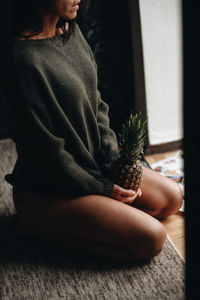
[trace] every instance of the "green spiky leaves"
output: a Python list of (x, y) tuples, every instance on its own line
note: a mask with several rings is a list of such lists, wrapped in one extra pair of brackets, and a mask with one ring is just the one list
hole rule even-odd
[(141, 116), (141, 112), (134, 114), (131, 112), (130, 116), (122, 126), (117, 136), (120, 150), (121, 159), (124, 160), (128, 160), (133, 161), (137, 159), (140, 159), (143, 152), (144, 147), (147, 140), (147, 120), (143, 121), (142, 120)]
[(137, 191), (140, 185), (142, 174), (142, 167), (140, 161), (142, 157), (143, 152), (145, 144), (147, 141), (147, 120), (142, 122), (141, 111), (139, 114), (131, 112), (129, 117), (122, 126), (120, 131), (118, 132), (117, 136), (120, 153), (120, 157), (116, 160), (112, 162), (107, 173), (109, 178), (115, 183), (127, 189), (131, 189)]

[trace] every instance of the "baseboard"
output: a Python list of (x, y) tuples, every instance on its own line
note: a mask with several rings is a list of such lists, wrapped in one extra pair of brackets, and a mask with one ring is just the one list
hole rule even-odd
[(183, 140), (177, 140), (179, 141), (175, 141), (167, 143), (160, 144), (154, 145), (148, 145), (144, 152), (144, 155), (150, 155), (158, 153), (162, 153), (166, 152), (175, 151), (183, 148)]

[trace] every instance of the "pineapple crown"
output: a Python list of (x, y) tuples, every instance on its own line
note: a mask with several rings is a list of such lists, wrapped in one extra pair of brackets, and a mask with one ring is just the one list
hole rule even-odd
[(119, 148), (121, 157), (121, 159), (126, 158), (131, 160), (140, 159), (143, 153), (144, 146), (147, 140), (147, 120), (146, 120), (142, 122), (141, 116), (141, 112), (134, 114), (131, 112), (129, 117), (122, 126), (121, 129), (117, 135)]

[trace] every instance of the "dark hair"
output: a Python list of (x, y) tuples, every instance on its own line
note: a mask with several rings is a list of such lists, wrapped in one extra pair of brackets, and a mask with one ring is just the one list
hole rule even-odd
[[(17, 39), (15, 38), (21, 37), (28, 38), (39, 34), (42, 30), (43, 25), (42, 20), (42, 11), (48, 4), (52, 0), (17, 0), (19, 1), (13, 0), (12, 3), (12, 12), (10, 34), (10, 40)], [(63, 36), (66, 41), (74, 32), (75, 26), (77, 19), (70, 20), (66, 20), (62, 18), (60, 18), (56, 26), (56, 28), (61, 27), (64, 33)], [(82, 0), (79, 5), (79, 9), (78, 13), (82, 13), (87, 7), (87, 0)], [(66, 21), (70, 22), (69, 23), (69, 29), (66, 33), (65, 27)], [(30, 35), (26, 35), (22, 34), (26, 31), (30, 31)]]

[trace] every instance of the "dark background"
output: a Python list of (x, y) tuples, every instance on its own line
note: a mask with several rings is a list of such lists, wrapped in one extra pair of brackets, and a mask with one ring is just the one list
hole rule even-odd
[(9, 38), (9, 34), (11, 23), (9, 19), (10, 12), (12, 8), (11, 7), (11, 3), (8, 1), (4, 3), (0, 3), (0, 13), (1, 11), (0, 18), (0, 67), (0, 139), (3, 139), (9, 137), (9, 134), (7, 129), (5, 120), (3, 103), (2, 90), (2, 82), (3, 70), (2, 70), (4, 58), (5, 54), (4, 55), (5, 47)]
[(124, 1), (122, 6), (122, 1), (116, 0), (106, 1), (108, 0), (93, 0), (89, 2), (87, 13), (83, 16), (79, 18), (79, 25), (84, 35), (92, 49), (98, 66), (99, 84), (99, 89), (102, 95), (102, 99), (109, 104), (110, 110), (110, 114), (111, 126), (114, 130), (118, 129), (120, 125), (129, 114), (130, 110), (133, 106), (133, 70), (130, 26), (129, 7), (129, 1)]
[(183, 0), (183, 33), (184, 69), (184, 146), (185, 168), (185, 180), (186, 228), (186, 277), (187, 283), (186, 287), (187, 297), (188, 300), (196, 300), (200, 298), (199, 294), (200, 278), (200, 213), (200, 193), (199, 189), (200, 183), (200, 113), (200, 60), (200, 45), (199, 41), (200, 23), (200, 5), (199, 1), (193, 1)]

